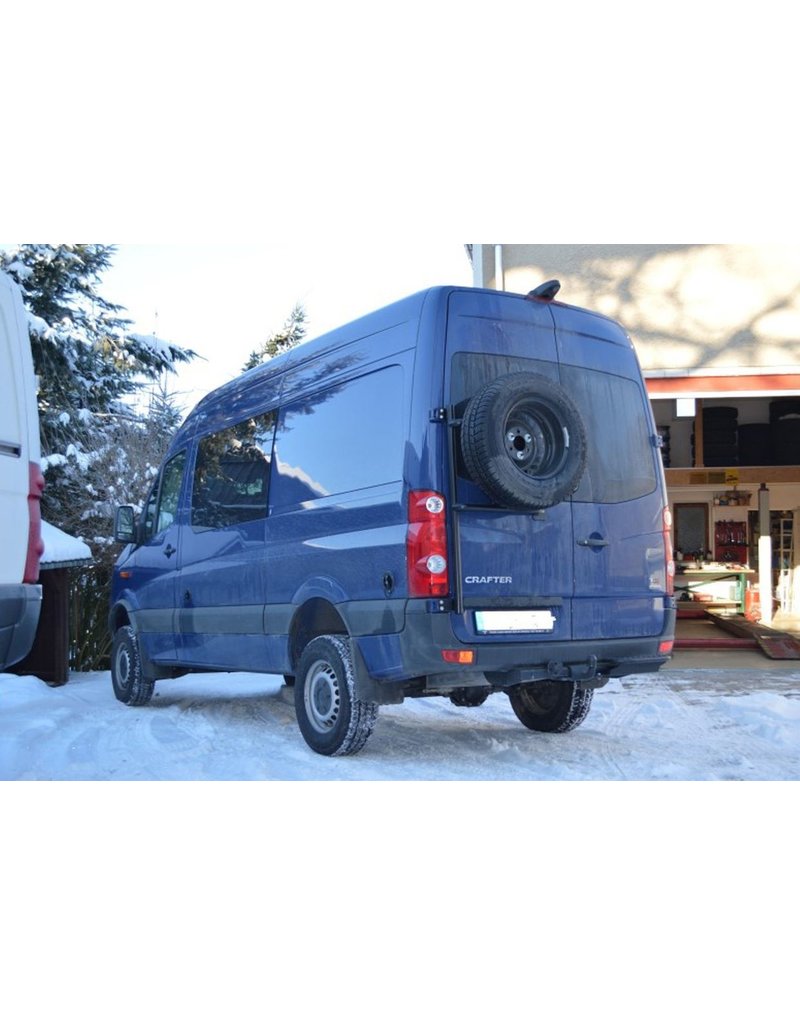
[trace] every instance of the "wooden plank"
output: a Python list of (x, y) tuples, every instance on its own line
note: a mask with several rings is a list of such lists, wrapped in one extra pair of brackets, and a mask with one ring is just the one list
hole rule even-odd
[(709, 613), (708, 617), (715, 625), (736, 637), (752, 639), (767, 656), (774, 660), (800, 660), (800, 641), (790, 634), (769, 628), (759, 623), (753, 623), (741, 616), (722, 616)]
[(737, 649), (750, 650), (759, 650), (759, 644), (753, 639), (728, 636), (724, 637), (690, 637), (675, 639), (674, 650), (733, 650)]

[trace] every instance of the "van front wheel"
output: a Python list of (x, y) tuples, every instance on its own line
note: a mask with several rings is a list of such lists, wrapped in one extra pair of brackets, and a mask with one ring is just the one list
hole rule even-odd
[(342, 756), (356, 753), (362, 749), (372, 732), (376, 721), (378, 705), (357, 699), (355, 695), (355, 682), (349, 640), (346, 636), (330, 635), (315, 638), (303, 651), (296, 673), (295, 703), (298, 725), (305, 741), (317, 753), (327, 756)]
[(149, 703), (153, 695), (155, 681), (145, 676), (143, 670), (137, 635), (133, 627), (125, 626), (116, 631), (113, 641), (111, 660), (111, 674), (114, 693), (119, 701), (129, 706), (142, 706)]
[(591, 707), (594, 689), (581, 689), (573, 682), (544, 680), (518, 686), (508, 692), (509, 699), (514, 712), (522, 724), (532, 731), (562, 733), (575, 729), (584, 721)]

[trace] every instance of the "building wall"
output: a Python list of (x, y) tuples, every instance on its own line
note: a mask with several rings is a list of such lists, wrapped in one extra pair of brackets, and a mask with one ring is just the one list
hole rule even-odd
[(559, 297), (569, 303), (595, 309), (621, 322), (633, 337), (644, 371), (753, 370), (775, 369), (796, 370), (800, 365), (800, 245), (679, 244), (595, 244), (551, 245), (503, 244), (501, 252), (504, 280), (497, 282), (495, 245), (474, 245), (475, 284), (525, 294), (547, 279), (558, 278), (563, 286)]

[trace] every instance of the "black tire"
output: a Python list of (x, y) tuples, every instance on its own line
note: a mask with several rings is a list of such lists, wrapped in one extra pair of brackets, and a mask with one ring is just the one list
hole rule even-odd
[(565, 733), (578, 727), (585, 719), (590, 709), (594, 693), (593, 689), (580, 689), (575, 682), (545, 680), (521, 685), (508, 692), (509, 700), (516, 716), (525, 727), (533, 731), (555, 733)]
[(705, 466), (710, 467), (733, 466), (738, 465), (739, 453), (738, 446), (726, 446), (705, 445), (703, 452), (703, 461)]
[(586, 467), (587, 453), (586, 429), (579, 410), (568, 394), (558, 383), (538, 374), (512, 373), (488, 383), (471, 398), (464, 413), (461, 431), (461, 447), (464, 463), (470, 476), (490, 497), (503, 506), (538, 509), (551, 507), (569, 498), (578, 487)]
[(308, 746), (317, 753), (326, 756), (344, 756), (354, 754), (362, 749), (372, 732), (377, 718), (378, 705), (355, 698), (355, 684), (349, 640), (346, 636), (328, 635), (318, 637), (311, 641), (304, 650), (297, 669), (294, 691), (298, 726)]
[(491, 692), (489, 688), (470, 687), (468, 688), (460, 688), (451, 692), (450, 696), (450, 700), (456, 707), (473, 708), (482, 706), (488, 698)]
[(704, 444), (714, 446), (735, 446), (738, 444), (739, 432), (737, 428), (729, 428), (721, 429), (715, 428), (704, 431)]
[(703, 409), (703, 416), (704, 424), (709, 426), (714, 425), (735, 427), (738, 417), (738, 407), (718, 406), (713, 407), (707, 407)]
[(119, 701), (128, 706), (143, 706), (149, 703), (153, 695), (155, 684), (155, 680), (144, 675), (136, 631), (128, 625), (117, 630), (113, 640), (111, 659), (111, 672), (112, 684), (115, 696)]
[(800, 463), (800, 420), (786, 418), (771, 424), (771, 450), (777, 465), (794, 465)]
[(770, 444), (770, 424), (747, 424), (739, 427), (739, 464), (755, 466), (769, 465), (772, 459)]
[(770, 403), (770, 419), (773, 423), (778, 422), (787, 417), (794, 418), (800, 417), (800, 399), (794, 398), (783, 399), (775, 400)]

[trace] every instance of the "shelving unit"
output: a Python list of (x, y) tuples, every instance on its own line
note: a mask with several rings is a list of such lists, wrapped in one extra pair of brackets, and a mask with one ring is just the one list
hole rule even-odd
[(714, 522), (714, 560), (719, 563), (728, 564), (734, 563), (743, 565), (747, 564), (748, 556), (748, 533), (747, 524), (744, 519), (721, 519)]
[(747, 565), (749, 560), (748, 511), (752, 496), (750, 492), (739, 492), (735, 490), (715, 493), (712, 509), (712, 537), (714, 558), (718, 563)]

